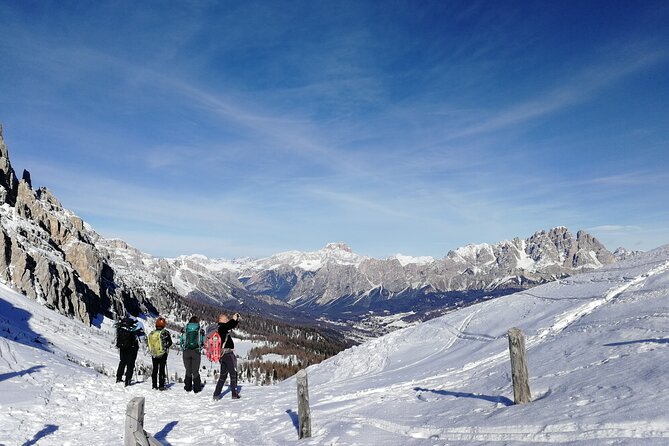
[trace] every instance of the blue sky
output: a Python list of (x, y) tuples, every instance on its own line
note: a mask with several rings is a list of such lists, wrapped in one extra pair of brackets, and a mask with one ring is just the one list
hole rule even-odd
[(213, 257), (264, 256), (284, 250), (316, 250), (331, 241), (345, 241), (360, 254), (383, 257), (397, 253), (440, 257), (463, 244), (500, 241), (560, 225), (590, 231), (610, 248), (651, 249), (669, 241), (669, 3), (662, 1), (553, 2), (404, 1), (296, 1), (90, 2), (0, 1), (0, 118), (15, 170), (29, 169), (35, 187), (46, 186), (105, 237), (119, 237), (156, 257), (200, 253)]

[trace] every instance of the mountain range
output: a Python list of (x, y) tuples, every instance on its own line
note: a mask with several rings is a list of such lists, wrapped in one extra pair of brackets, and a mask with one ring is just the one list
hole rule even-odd
[(47, 188), (33, 189), (29, 171), (24, 171), (20, 181), (12, 167), (0, 126), (0, 253), (0, 279), (21, 292), (62, 313), (72, 315), (88, 323), (94, 323), (97, 314), (120, 314), (127, 310), (150, 313), (188, 313), (188, 303), (200, 303), (284, 318), (359, 320), (375, 315), (403, 314), (406, 319), (427, 319), (456, 307), (525, 289), (574, 274), (595, 269), (636, 254), (619, 248), (614, 254), (584, 230), (574, 236), (565, 226), (539, 231), (529, 237), (491, 244), (468, 245), (449, 252), (441, 259), (396, 255), (386, 259), (377, 259), (356, 254), (346, 243), (330, 243), (315, 252), (289, 251), (261, 259), (211, 259), (197, 254), (169, 259), (152, 257), (118, 239), (106, 239), (73, 213), (67, 210)]

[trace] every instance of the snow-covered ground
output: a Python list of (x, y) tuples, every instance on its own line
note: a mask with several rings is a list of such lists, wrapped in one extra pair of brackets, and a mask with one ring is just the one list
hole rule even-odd
[[(669, 245), (603, 269), (468, 307), (422, 324), (397, 331), (348, 350), (308, 370), (313, 438), (297, 441), (295, 380), (291, 379), (273, 387), (242, 386), (242, 400), (211, 401), (212, 383), (208, 382), (203, 394), (187, 394), (177, 385), (162, 393), (151, 390), (147, 382), (124, 388), (93, 368), (115, 368), (116, 354), (108, 321), (98, 330), (56, 314), (2, 287), (0, 293), (0, 445), (93, 445), (122, 444), (125, 407), (133, 396), (146, 397), (145, 428), (166, 445), (212, 445), (223, 444), (268, 445), (300, 444), (313, 445), (464, 445), (491, 444), (520, 445), (548, 443), (596, 445), (669, 445), (669, 284)], [(506, 331), (515, 326), (526, 332), (533, 403), (513, 406)], [(170, 369), (182, 358), (171, 356)], [(91, 367), (76, 364), (87, 358)]]

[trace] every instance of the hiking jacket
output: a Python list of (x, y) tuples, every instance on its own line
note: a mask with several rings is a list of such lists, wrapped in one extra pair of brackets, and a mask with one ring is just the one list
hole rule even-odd
[(118, 325), (117, 329), (126, 330), (134, 335), (132, 339), (132, 345), (126, 349), (130, 349), (139, 350), (139, 345), (138, 338), (143, 338), (145, 335), (142, 325), (132, 318), (126, 316)]
[(224, 340), (225, 344), (221, 347), (225, 348), (234, 349), (234, 342), (230, 336), (226, 337), (230, 332), (233, 329), (238, 325), (238, 320), (232, 319), (225, 323), (218, 323), (218, 332), (223, 343)]

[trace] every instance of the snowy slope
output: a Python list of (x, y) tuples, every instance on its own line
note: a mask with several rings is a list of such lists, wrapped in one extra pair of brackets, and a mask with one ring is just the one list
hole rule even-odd
[[(94, 356), (95, 362), (115, 364), (115, 353), (104, 327), (99, 332), (61, 317), (4, 288), (0, 289), (2, 316), (0, 320), (0, 444), (81, 445), (121, 444), (125, 406), (134, 395), (147, 397), (145, 428), (167, 445), (211, 445), (224, 444), (269, 445), (300, 444), (374, 445), (581, 444), (587, 445), (634, 444), (669, 445), (669, 375), (666, 371), (669, 339), (669, 245), (659, 249), (601, 269), (465, 308), (422, 324), (397, 331), (351, 349), (309, 369), (313, 439), (298, 442), (295, 424), (297, 407), (294, 379), (271, 387), (243, 386), (241, 401), (211, 401), (211, 382), (201, 395), (187, 394), (176, 386), (164, 393), (152, 392), (147, 382), (126, 388), (115, 386), (113, 379), (62, 358), (61, 351)], [(529, 369), (534, 402), (524, 405), (512, 406), (506, 331), (516, 325), (527, 334)], [(54, 345), (33, 343), (39, 338), (50, 340)], [(106, 347), (108, 351), (89, 353), (98, 346)], [(5, 328), (24, 335), (6, 334)]]

